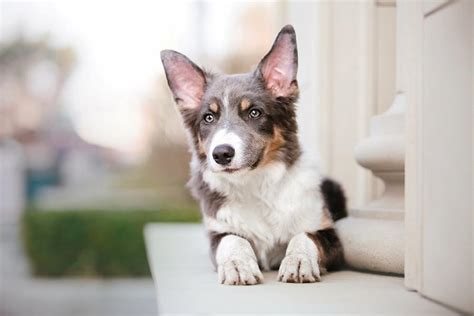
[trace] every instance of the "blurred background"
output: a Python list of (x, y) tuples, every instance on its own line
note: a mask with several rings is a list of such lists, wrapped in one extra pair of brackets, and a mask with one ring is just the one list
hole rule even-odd
[[(278, 31), (287, 23), (294, 24), (298, 37), (300, 56), (299, 80), (302, 92), (299, 110), (302, 142), (315, 159), (321, 160), (323, 171), (345, 184), (351, 206), (362, 203), (380, 191), (380, 184), (355, 163), (353, 147), (367, 133), (369, 116), (387, 109), (394, 95), (395, 13), (390, 1), (382, 1), (369, 27), (378, 32), (373, 53), (362, 50), (355, 28), (368, 27), (350, 18), (357, 4), (348, 0), (337, 14), (313, 8), (313, 1), (226, 1), (72, 2), (59, 1), (2, 1), (0, 9), (0, 122), (1, 298), (0, 315), (154, 315), (157, 310), (143, 243), (142, 228), (145, 223), (155, 221), (196, 222), (200, 220), (198, 209), (186, 189), (189, 155), (184, 131), (169, 92), (159, 56), (162, 49), (170, 48), (182, 52), (207, 69), (231, 73), (250, 71), (269, 49)], [(361, 82), (369, 69), (378, 92), (365, 100)], [(334, 28), (328, 30), (320, 28), (320, 21), (330, 19)], [(377, 68), (370, 69), (368, 59), (374, 60)]]

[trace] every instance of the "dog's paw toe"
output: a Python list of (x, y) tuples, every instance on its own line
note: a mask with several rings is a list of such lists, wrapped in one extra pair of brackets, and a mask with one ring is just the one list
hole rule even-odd
[(320, 271), (317, 263), (311, 261), (309, 257), (305, 254), (293, 254), (285, 257), (282, 262), (279, 269), (278, 278), (279, 281), (289, 283), (311, 283), (320, 281)]
[(263, 276), (260, 270), (256, 261), (252, 259), (247, 260), (235, 259), (234, 260), (230, 260), (221, 265), (218, 266), (218, 276), (220, 284), (231, 285), (253, 285), (258, 284), (263, 282)]

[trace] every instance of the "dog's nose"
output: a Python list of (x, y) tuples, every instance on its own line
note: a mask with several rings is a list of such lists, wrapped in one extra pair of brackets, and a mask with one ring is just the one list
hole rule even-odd
[(229, 145), (225, 144), (224, 145), (220, 145), (216, 147), (213, 151), (212, 155), (214, 159), (217, 163), (221, 165), (225, 165), (229, 164), (234, 156), (235, 152), (234, 148)]

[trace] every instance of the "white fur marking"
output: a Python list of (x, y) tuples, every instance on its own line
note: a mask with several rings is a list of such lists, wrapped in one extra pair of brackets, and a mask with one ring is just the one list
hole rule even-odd
[[(243, 158), (243, 143), (240, 137), (236, 134), (225, 129), (221, 129), (215, 133), (212, 139), (210, 147), (210, 152), (208, 155), (208, 162), (210, 166), (213, 171), (220, 171), (226, 168), (239, 168)], [(220, 145), (225, 145), (223, 144), (227, 144), (233, 147), (235, 151), (235, 155), (230, 164), (224, 167), (220, 165), (213, 159), (212, 154), (215, 148)]]
[(216, 259), (218, 274), (218, 279), (221, 284), (232, 285), (251, 285), (259, 283), (263, 281), (263, 276), (258, 266), (255, 254), (250, 244), (246, 239), (233, 235), (227, 235), (221, 239), (221, 240), (216, 251)]
[(225, 89), (222, 102), (224, 107), (224, 108), (228, 109), (229, 105), (228, 94), (229, 96), (229, 89)]
[(279, 269), (278, 280), (283, 282), (302, 283), (312, 283), (320, 280), (320, 271), (318, 263), (318, 258), (319, 256), (318, 249), (312, 240), (304, 233), (300, 233), (291, 239), (286, 252), (286, 255), (281, 264)]

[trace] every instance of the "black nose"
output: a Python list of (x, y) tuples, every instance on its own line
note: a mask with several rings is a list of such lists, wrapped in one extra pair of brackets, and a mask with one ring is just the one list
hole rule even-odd
[(230, 145), (224, 144), (225, 145), (220, 145), (218, 146), (214, 149), (212, 154), (214, 159), (217, 163), (221, 165), (225, 165), (229, 164), (234, 156), (235, 152), (234, 149)]

